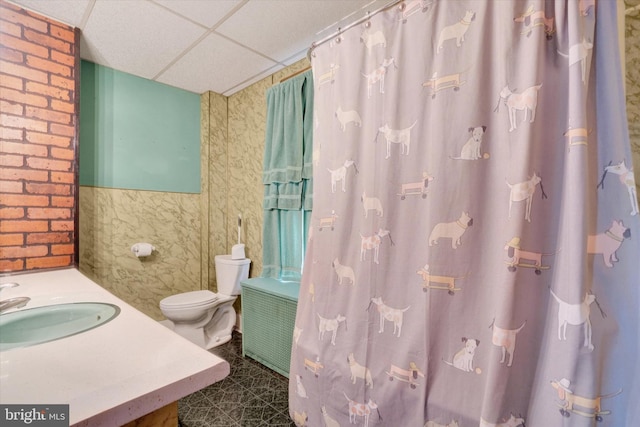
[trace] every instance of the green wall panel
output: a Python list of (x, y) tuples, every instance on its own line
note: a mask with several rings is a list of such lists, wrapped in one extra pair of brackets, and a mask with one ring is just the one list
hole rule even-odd
[(128, 74), (82, 60), (81, 69), (79, 166), (80, 185), (99, 187), (190, 193), (200, 193), (200, 95)]

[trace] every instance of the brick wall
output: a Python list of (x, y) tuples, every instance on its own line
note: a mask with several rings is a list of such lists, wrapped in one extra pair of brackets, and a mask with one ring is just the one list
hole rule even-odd
[(79, 30), (0, 0), (0, 272), (66, 267), (77, 265), (77, 144), (79, 61)]

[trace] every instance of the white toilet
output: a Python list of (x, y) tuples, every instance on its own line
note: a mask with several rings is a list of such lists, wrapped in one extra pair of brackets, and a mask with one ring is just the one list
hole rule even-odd
[(241, 291), (241, 281), (248, 278), (249, 266), (251, 261), (247, 258), (233, 260), (230, 255), (219, 255), (215, 257), (216, 274), (218, 293), (214, 293), (208, 290), (192, 291), (166, 297), (160, 301), (160, 308), (167, 320), (161, 322), (166, 326), (198, 345), (206, 349), (212, 348), (228, 342), (231, 338), (232, 330), (236, 322), (236, 314), (233, 304)]

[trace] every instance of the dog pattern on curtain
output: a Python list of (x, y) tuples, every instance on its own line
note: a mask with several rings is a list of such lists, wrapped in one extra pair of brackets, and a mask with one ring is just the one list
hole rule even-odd
[[(624, 366), (637, 366), (639, 245), (630, 238), (639, 234), (637, 197), (625, 129), (608, 122), (596, 84), (607, 86), (605, 71), (594, 77), (594, 51), (617, 49), (616, 44), (597, 46), (595, 0), (535, 1), (403, 1), (313, 50), (314, 92), (314, 207), (294, 334), (290, 380), (290, 413), (297, 426), (337, 426), (356, 425), (454, 427), (561, 426), (624, 425), (634, 390)], [(622, 97), (614, 84), (607, 91)]]

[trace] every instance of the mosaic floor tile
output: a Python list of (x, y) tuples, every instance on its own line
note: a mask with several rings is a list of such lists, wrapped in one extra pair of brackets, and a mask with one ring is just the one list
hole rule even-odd
[(288, 413), (288, 379), (253, 360), (242, 356), (242, 334), (234, 333), (231, 341), (219, 347), (212, 349), (211, 352), (228, 361), (231, 367), (229, 376), (223, 380), (179, 400), (178, 405), (179, 422), (181, 427), (295, 427)]

